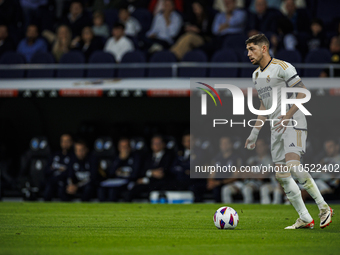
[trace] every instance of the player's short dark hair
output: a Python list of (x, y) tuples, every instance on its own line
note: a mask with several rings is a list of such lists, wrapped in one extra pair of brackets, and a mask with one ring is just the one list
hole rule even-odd
[(267, 37), (263, 34), (257, 34), (255, 35), (254, 35), (247, 39), (245, 42), (246, 45), (252, 43), (256, 45), (260, 45), (265, 44), (269, 49), (270, 43)]
[(124, 24), (123, 24), (119, 22), (118, 22), (114, 24), (113, 29), (117, 28), (121, 28), (121, 29), (125, 30), (125, 28)]

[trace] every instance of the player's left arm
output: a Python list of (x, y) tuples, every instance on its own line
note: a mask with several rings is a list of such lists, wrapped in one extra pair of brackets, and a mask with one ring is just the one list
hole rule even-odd
[[(288, 68), (284, 69), (281, 70), (281, 76), (285, 81), (287, 83), (288, 87), (303, 88), (307, 90), (307, 89), (303, 83), (302, 83), (301, 79), (298, 75), (295, 68), (291, 65), (289, 63)], [(278, 132), (280, 132), (283, 128), (283, 134), (287, 128), (283, 125), (287, 125), (289, 120), (290, 120), (297, 111), (299, 108), (294, 104), (285, 115), (282, 115), (277, 118), (281, 120), (274, 125), (278, 127), (274, 130)], [(299, 93), (296, 95), (296, 99), (301, 99), (306, 97), (307, 96), (303, 93)]]

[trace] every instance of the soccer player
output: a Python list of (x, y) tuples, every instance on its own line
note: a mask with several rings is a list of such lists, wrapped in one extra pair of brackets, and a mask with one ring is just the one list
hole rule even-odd
[[(307, 133), (307, 124), (306, 119), (303, 113), (295, 104), (286, 106), (286, 115), (281, 115), (280, 99), (281, 97), (281, 88), (290, 87), (306, 88), (298, 75), (294, 66), (287, 62), (272, 58), (269, 54), (269, 42), (265, 35), (258, 34), (251, 37), (246, 40), (246, 46), (251, 64), (260, 66), (253, 73), (253, 81), (260, 100), (260, 106), (259, 110), (266, 110), (271, 108), (273, 103), (273, 88), (277, 88), (278, 103), (274, 112), (268, 116), (263, 116), (259, 115), (255, 125), (245, 143), (245, 148), (252, 150), (255, 146), (256, 141), (262, 125), (267, 118), (280, 120), (271, 126), (271, 149), (272, 159), (276, 166), (282, 170), (284, 165), (289, 171), (280, 171), (276, 172), (276, 178), (282, 186), (289, 200), (299, 215), (299, 217), (294, 224), (284, 229), (314, 228), (314, 221), (307, 209), (301, 197), (301, 191), (291, 175), (297, 178), (298, 182), (302, 185), (315, 201), (320, 211), (320, 227), (323, 228), (329, 225), (332, 221), (333, 211), (324, 200), (312, 177), (300, 164), (300, 158), (305, 153)], [(302, 93), (295, 93), (289, 96), (291, 98), (302, 99), (306, 95)]]

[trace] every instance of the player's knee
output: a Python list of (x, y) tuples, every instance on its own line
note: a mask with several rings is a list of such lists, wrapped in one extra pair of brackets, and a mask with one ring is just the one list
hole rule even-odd
[(298, 160), (291, 160), (289, 161), (286, 162), (287, 169), (288, 167), (289, 172), (294, 172), (298, 171), (299, 165), (300, 165), (300, 161)]
[(278, 181), (282, 180), (284, 178), (290, 177), (291, 175), (291, 173), (289, 172), (285, 172), (281, 171), (283, 172), (279, 171), (281, 172), (276, 172), (275, 176)]

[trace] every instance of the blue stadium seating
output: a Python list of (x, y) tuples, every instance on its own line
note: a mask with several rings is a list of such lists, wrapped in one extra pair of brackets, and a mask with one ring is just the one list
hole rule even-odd
[[(317, 49), (319, 50), (315, 50), (308, 53), (305, 60), (305, 63), (330, 63), (331, 61), (331, 56), (330, 52), (326, 49)], [(304, 76), (307, 77), (319, 77), (320, 74), (323, 69), (305, 69), (304, 72)]]
[[(211, 62), (238, 62), (238, 57), (235, 51), (227, 49), (223, 49), (214, 53)], [(237, 77), (238, 69), (236, 68), (211, 68), (210, 71), (210, 77)]]
[[(54, 59), (53, 55), (50, 53), (42, 53), (38, 52), (34, 54), (31, 60), (31, 63), (34, 64), (52, 64), (55, 62)], [(28, 70), (27, 75), (28, 78), (52, 78), (54, 75), (54, 71), (53, 69), (43, 70), (37, 70), (31, 69), (33, 70)]]
[[(281, 50), (276, 54), (275, 58), (285, 61), (292, 64), (297, 63), (302, 63), (302, 57), (299, 51), (295, 50), (283, 50), (285, 49)], [(301, 75), (302, 70), (300, 68), (296, 68), (298, 74)]]
[(246, 39), (247, 41), (247, 36), (246, 36), (242, 34), (236, 34), (234, 35), (228, 35), (224, 41), (223, 44), (223, 48), (227, 49), (231, 48), (233, 49), (237, 49), (242, 48), (240, 49), (245, 49), (246, 45), (245, 44)]
[[(90, 57), (89, 59), (89, 63), (115, 63), (115, 59), (113, 55), (109, 53), (101, 51), (95, 51)], [(115, 76), (115, 70), (113, 69), (88, 69), (87, 73), (87, 77), (96, 78), (111, 78)]]
[[(83, 54), (81, 52), (77, 51), (72, 51), (67, 53), (66, 53), (62, 56), (60, 60), (60, 64), (84, 64), (85, 62), (85, 58)], [(79, 78), (84, 76), (84, 69), (59, 69), (61, 70), (57, 70), (57, 77), (62, 78)]]
[(148, 31), (151, 25), (153, 17), (151, 13), (146, 9), (142, 8), (138, 8), (140, 9), (136, 9), (131, 15), (137, 19), (140, 23), (142, 28), (142, 32), (144, 32)]
[[(25, 62), (25, 58), (21, 54), (14, 52), (6, 52), (1, 56), (0, 60), (0, 64), (4, 64), (8, 65), (15, 64), (24, 64)], [(0, 78), (23, 78), (24, 76), (25, 71), (23, 70), (0, 70)]]
[(318, 1), (316, 14), (317, 18), (322, 19), (326, 26), (326, 28), (330, 28), (331, 23), (335, 20), (333, 19), (339, 18), (340, 2), (339, 0), (321, 0), (323, 1)]
[(302, 62), (302, 58), (300, 52), (296, 50), (281, 50), (276, 54), (275, 58), (291, 63), (300, 63)]
[[(149, 62), (152, 63), (168, 63), (177, 62), (175, 55), (172, 52), (168, 51), (162, 51), (158, 52), (155, 52), (151, 57)], [(149, 77), (172, 77), (172, 69), (170, 68), (151, 68), (153, 69), (149, 69)]]
[[(208, 60), (207, 56), (206, 55), (203, 51), (199, 50), (194, 50), (185, 54), (182, 60), (182, 62), (199, 62), (197, 63), (207, 62)], [(179, 68), (179, 77), (206, 77), (207, 75), (207, 68)]]
[(117, 21), (118, 23), (119, 18), (118, 17), (118, 11), (115, 9), (107, 9), (109, 10), (104, 10), (105, 22), (109, 27), (110, 29), (111, 30), (113, 26)]
[[(138, 51), (129, 52), (124, 55), (122, 59), (121, 63), (145, 63), (146, 61), (145, 56), (143, 52), (136, 50)], [(122, 68), (118, 70), (118, 77), (145, 77), (145, 68), (135, 68), (131, 69), (127, 68), (126, 69)]]

